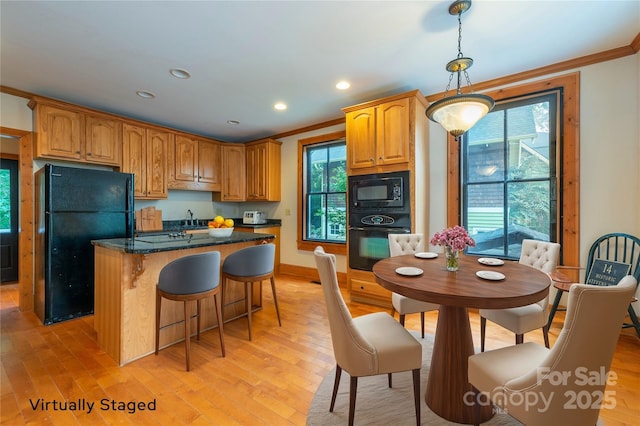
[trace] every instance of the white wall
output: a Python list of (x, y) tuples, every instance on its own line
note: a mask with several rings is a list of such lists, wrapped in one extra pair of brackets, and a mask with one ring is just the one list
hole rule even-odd
[[(617, 231), (640, 235), (640, 119), (640, 83), (640, 53), (615, 60), (580, 68), (580, 123), (581, 189), (580, 193), (581, 221), (580, 241), (582, 265), (586, 262), (587, 249), (596, 237), (607, 232)], [(181, 219), (189, 208), (200, 218), (209, 218), (216, 214), (237, 217), (245, 210), (266, 210), (269, 217), (282, 219), (281, 240), (281, 263), (310, 267), (316, 267), (311, 252), (297, 251), (297, 204), (298, 200), (297, 175), (297, 140), (304, 138), (344, 130), (344, 124), (280, 139), (282, 143), (282, 201), (278, 203), (212, 203), (210, 194), (187, 191), (170, 191), (169, 200), (136, 202), (136, 208), (152, 205), (162, 209), (164, 219)], [(430, 234), (443, 228), (446, 224), (446, 134), (439, 126), (431, 123), (429, 131), (431, 180), (430, 189)], [(0, 125), (31, 131), (31, 111), (26, 105), (26, 100), (2, 93)], [(337, 269), (342, 272), (346, 271), (346, 256), (337, 256)]]
[[(3, 93), (0, 93), (0, 126), (21, 130), (31, 131), (32, 127), (32, 117), (31, 110), (27, 105), (27, 100)], [(0, 140), (0, 153), (18, 155), (19, 151), (19, 144), (17, 138), (10, 138), (2, 137)]]
[(640, 212), (638, 208), (640, 201), (639, 171), (640, 159), (640, 137), (638, 125), (640, 114), (639, 96), (638, 61), (640, 54), (581, 68), (580, 127), (581, 183), (580, 200), (582, 265), (586, 260), (586, 253), (590, 245), (598, 236), (610, 232), (624, 232), (640, 236)]
[(28, 100), (23, 98), (4, 93), (0, 93), (0, 126), (27, 131), (32, 131), (32, 110), (27, 106)]

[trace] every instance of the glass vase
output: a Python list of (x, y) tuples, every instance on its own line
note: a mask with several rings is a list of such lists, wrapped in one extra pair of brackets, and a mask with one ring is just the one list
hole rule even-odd
[(459, 251), (451, 249), (453, 248), (446, 246), (445, 247), (446, 266), (448, 271), (457, 271), (459, 268)]

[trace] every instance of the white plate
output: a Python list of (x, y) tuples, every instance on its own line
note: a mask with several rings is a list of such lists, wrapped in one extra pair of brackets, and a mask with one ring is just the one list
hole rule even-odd
[(479, 257), (478, 262), (484, 265), (495, 266), (503, 265), (504, 261), (500, 259), (496, 258), (480, 258)]
[(483, 271), (477, 271), (476, 274), (479, 277), (488, 280), (501, 280), (505, 279), (505, 275), (501, 273), (492, 271), (487, 271), (481, 270)]
[(395, 270), (395, 272), (401, 275), (410, 276), (417, 276), (422, 274), (423, 270), (419, 268), (413, 267), (400, 267)]
[(415, 253), (415, 257), (419, 258), (426, 259), (436, 258), (438, 255), (437, 253), (431, 252), (417, 252), (419, 253)]

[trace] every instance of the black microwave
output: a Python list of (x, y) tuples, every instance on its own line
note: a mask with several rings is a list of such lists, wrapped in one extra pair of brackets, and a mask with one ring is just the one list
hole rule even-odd
[(391, 209), (395, 211), (410, 211), (410, 190), (409, 171), (395, 172), (350, 176), (348, 177), (349, 194), (349, 204), (352, 212), (385, 209)]

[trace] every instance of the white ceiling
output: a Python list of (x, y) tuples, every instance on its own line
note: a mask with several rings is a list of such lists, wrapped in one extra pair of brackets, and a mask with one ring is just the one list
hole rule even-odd
[[(427, 95), (442, 92), (449, 79), (444, 65), (457, 55), (457, 18), (448, 14), (449, 1), (159, 1), (2, 1), (0, 5), (1, 85), (228, 141), (248, 141), (343, 117), (342, 107), (417, 88)], [(472, 84), (628, 45), (640, 32), (640, 0), (615, 1), (607, 0), (573, 1), (475, 0), (470, 10), (462, 16), (463, 29), (462, 52), (475, 60), (469, 72)], [(170, 68), (184, 68), (193, 74), (189, 80), (179, 80), (169, 75)], [(352, 88), (342, 93), (333, 87), (341, 79), (350, 80)], [(147, 90), (157, 94), (154, 100), (145, 100), (135, 95), (136, 90)], [(275, 111), (272, 107), (277, 100), (288, 104), (287, 111)], [(227, 120), (241, 121), (234, 127)]]

